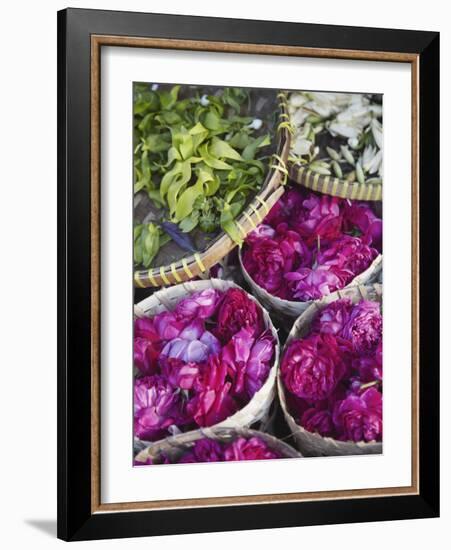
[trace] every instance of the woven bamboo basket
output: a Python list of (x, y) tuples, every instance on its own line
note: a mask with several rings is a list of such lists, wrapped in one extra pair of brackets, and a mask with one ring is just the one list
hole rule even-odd
[[(279, 369), (277, 377), (277, 384), (279, 400), (286, 420), (298, 448), (304, 456), (328, 456), (374, 454), (382, 454), (382, 442), (361, 442), (339, 441), (329, 437), (323, 437), (316, 433), (309, 432), (296, 423), (287, 406), (285, 391)], [(328, 296), (308, 307), (296, 321), (291, 330), (285, 344), (284, 350), (292, 340), (306, 335), (309, 331), (311, 323), (318, 311), (334, 300), (342, 298), (349, 298), (353, 303), (357, 303), (363, 299), (382, 302), (382, 286), (378, 284), (360, 286), (336, 292), (336, 296)]]
[[(266, 422), (276, 391), (276, 376), (280, 352), (280, 346), (277, 332), (268, 313), (261, 307), (265, 327), (270, 330), (274, 338), (275, 344), (273, 363), (265, 383), (245, 406), (234, 414), (213, 427), (218, 428), (231, 428), (235, 429), (249, 427), (257, 423), (262, 423)], [(211, 288), (224, 291), (230, 288), (241, 288), (233, 282), (219, 279), (209, 279), (205, 280), (191, 281), (160, 290), (136, 305), (134, 311), (135, 318), (150, 317), (164, 311), (172, 311), (180, 300), (196, 292)], [(184, 435), (200, 432), (200, 430), (192, 430)], [(261, 306), (253, 296), (248, 295), (254, 302)]]
[[(291, 137), (290, 128), (287, 122), (288, 117), (285, 93), (270, 92), (275, 95), (274, 102), (277, 113), (277, 121), (269, 120), (267, 125), (275, 137), (275, 145), (260, 192), (251, 199), (235, 223), (243, 239), (259, 224), (284, 192), (284, 185), (287, 181), (288, 173), (286, 165), (290, 148)], [(172, 243), (173, 249), (166, 252), (163, 258), (157, 256), (156, 262), (162, 262), (160, 266), (147, 269), (139, 269), (134, 271), (134, 285), (141, 288), (158, 287), (190, 280), (196, 277), (209, 278), (209, 269), (216, 264), (237, 245), (225, 232), (221, 232), (209, 242), (202, 245), (203, 249), (193, 254), (186, 253)], [(150, 202), (141, 191), (135, 198), (134, 205), (134, 213), (135, 219), (144, 217), (150, 206)]]
[(302, 458), (301, 454), (291, 446), (269, 434), (260, 431), (244, 428), (225, 428), (213, 427), (177, 435), (151, 444), (139, 452), (135, 457), (135, 461), (140, 462), (145, 462), (149, 458), (158, 463), (163, 453), (172, 462), (177, 461), (182, 455), (191, 448), (196, 441), (206, 438), (216, 440), (220, 442), (228, 443), (233, 442), (236, 438), (241, 437), (248, 439), (252, 437), (258, 437), (266, 443), (270, 449), (276, 451), (284, 458)]
[(319, 174), (302, 165), (294, 159), (289, 159), (287, 165), (290, 179), (307, 188), (321, 193), (354, 200), (375, 201), (382, 201), (382, 183), (368, 183), (366, 182), (362, 184), (357, 181), (352, 182), (332, 176)]
[[(252, 278), (245, 268), (242, 259), (242, 255), (240, 250), (239, 255), (239, 260), (244, 279), (251, 288), (253, 293), (258, 299), (261, 304), (270, 312), (273, 317), (280, 321), (286, 330), (290, 331), (294, 320), (313, 304), (320, 303), (322, 299), (310, 301), (293, 301), (287, 300), (271, 295), (268, 291), (257, 284)], [(374, 282), (379, 276), (382, 269), (382, 256), (381, 254), (376, 257), (368, 268), (357, 276), (345, 287), (342, 290), (331, 293), (327, 298), (334, 300), (338, 297), (340, 292), (362, 285)]]

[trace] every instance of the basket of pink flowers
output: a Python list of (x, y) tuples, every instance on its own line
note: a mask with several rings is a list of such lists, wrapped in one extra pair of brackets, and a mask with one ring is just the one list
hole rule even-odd
[(183, 433), (193, 433), (213, 426), (223, 428), (242, 428), (251, 426), (266, 419), (275, 394), (275, 383), (279, 354), (279, 343), (277, 333), (268, 314), (256, 300), (235, 284), (227, 280), (211, 279), (185, 283), (160, 290), (135, 306), (134, 349), (135, 378), (134, 385), (134, 432), (140, 448), (143, 442), (153, 442)]
[(172, 437), (152, 444), (138, 453), (134, 462), (136, 466), (147, 465), (239, 461), (246, 460), (268, 460), (284, 458), (301, 458), (301, 454), (289, 445), (267, 433), (244, 428), (237, 429), (229, 428), (210, 428)]
[(315, 456), (377, 454), (382, 452), (382, 318), (381, 314), (382, 286), (376, 284), (339, 291), (338, 299), (332, 300), (330, 296), (311, 306), (296, 320), (285, 345), (278, 375), (278, 390), (281, 406), (298, 448), (304, 456)]
[(295, 186), (286, 191), (266, 217), (261, 225), (249, 235), (240, 254), (240, 259), (243, 276), (261, 303), (290, 329), (293, 321), (312, 303), (340, 290), (372, 282), (377, 278), (382, 266), (382, 221), (376, 213), (377, 205), (314, 193)]

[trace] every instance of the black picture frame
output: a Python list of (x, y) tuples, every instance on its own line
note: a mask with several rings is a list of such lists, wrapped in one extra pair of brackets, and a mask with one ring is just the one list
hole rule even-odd
[[(275, 22), (76, 9), (58, 11), (58, 537), (65, 540), (80, 540), (312, 525), (437, 517), (439, 513), (439, 33), (430, 32)], [(418, 85), (419, 117), (418, 121), (419, 179), (419, 366), (419, 492), (415, 495), (374, 497), (193, 508), (96, 513), (92, 511), (91, 371), (92, 338), (91, 325), (91, 110), (91, 35), (104, 35), (288, 46), (346, 51), (391, 52), (416, 55), (418, 59)]]

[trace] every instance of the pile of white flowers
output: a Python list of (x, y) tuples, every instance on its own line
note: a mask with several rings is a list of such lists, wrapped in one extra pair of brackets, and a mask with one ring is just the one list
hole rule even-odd
[[(294, 132), (291, 155), (296, 162), (309, 167), (312, 171), (326, 175), (333, 174), (337, 177), (361, 183), (380, 183), (382, 178), (383, 145), (382, 126), (382, 105), (372, 100), (370, 96), (359, 94), (313, 92), (294, 92), (290, 94), (288, 108), (291, 122)], [(341, 144), (335, 148), (328, 146), (320, 148), (317, 144), (320, 136), (326, 134), (338, 139), (333, 142)]]

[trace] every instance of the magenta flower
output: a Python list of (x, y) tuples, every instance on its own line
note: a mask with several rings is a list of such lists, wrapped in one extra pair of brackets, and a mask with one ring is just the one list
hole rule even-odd
[(296, 188), (289, 188), (271, 209), (265, 219), (265, 223), (266, 223), (273, 227), (277, 227), (281, 223), (283, 223), (293, 219), (297, 219), (302, 208), (303, 197)]
[(166, 311), (158, 314), (154, 316), (153, 321), (156, 331), (161, 339), (166, 340), (170, 340), (174, 338), (177, 338), (185, 326), (185, 322), (177, 319), (173, 312)]
[(259, 239), (264, 238), (270, 238), (270, 239), (274, 237), (276, 233), (274, 229), (270, 225), (264, 224), (260, 224), (258, 227), (248, 234), (247, 239), (250, 242), (254, 242)]
[(362, 234), (362, 239), (366, 244), (371, 245), (371, 244), (379, 250), (382, 250), (382, 220), (378, 218), (371, 208), (365, 202), (355, 202), (348, 201), (345, 203), (344, 214), (344, 222), (345, 226), (348, 230), (352, 230), (356, 226)]
[(144, 317), (135, 319), (134, 324), (134, 338), (143, 338), (149, 341), (154, 342), (160, 342), (161, 338), (155, 327), (153, 319)]
[(216, 462), (223, 460), (223, 449), (220, 443), (211, 439), (204, 438), (196, 441), (191, 450), (183, 454), (177, 463), (193, 463)]
[(162, 436), (169, 426), (179, 423), (180, 415), (178, 410), (179, 404), (179, 394), (162, 376), (154, 375), (135, 379), (134, 392), (134, 431), (136, 436), (141, 439), (154, 440)]
[(337, 238), (341, 234), (342, 216), (340, 209), (340, 198), (324, 195), (318, 196), (311, 193), (308, 198), (302, 202), (304, 210), (300, 217), (300, 219), (293, 224), (293, 228), (305, 239), (307, 243), (314, 244), (318, 237), (329, 240)]
[(340, 299), (332, 302), (317, 313), (312, 323), (312, 331), (319, 332), (325, 334), (330, 334), (335, 335), (340, 334), (348, 320), (353, 307), (351, 300), (347, 299)]
[(353, 277), (361, 273), (367, 269), (378, 254), (377, 250), (368, 246), (360, 238), (343, 235), (342, 237), (330, 243), (328, 247), (321, 250), (317, 257), (317, 262), (322, 265), (334, 266), (349, 271)]
[(320, 435), (324, 437), (333, 437), (335, 430), (331, 412), (327, 408), (323, 409), (319, 409), (315, 407), (311, 407), (304, 412), (301, 418), (301, 424), (306, 430)]
[(349, 270), (341, 269), (334, 266), (320, 265), (312, 269), (305, 267), (293, 272), (285, 274), (285, 278), (288, 282), (292, 291), (294, 298), (304, 301), (319, 299), (333, 292), (338, 289), (343, 288), (352, 277), (353, 275)]
[(232, 442), (232, 443), (228, 445), (224, 452), (224, 457), (226, 461), (260, 460), (276, 459), (282, 457), (279, 453), (269, 448), (266, 443), (257, 437), (253, 437), (246, 439), (243, 437), (239, 437)]
[(259, 286), (271, 293), (277, 293), (283, 282), (285, 259), (283, 252), (279, 244), (276, 240), (266, 237), (258, 240), (251, 246), (247, 247), (244, 252), (243, 259), (243, 263), (245, 268)]
[(220, 361), (219, 356), (210, 356), (207, 362), (202, 367), (200, 374), (195, 381), (194, 388), (197, 392), (187, 405), (187, 412), (199, 426), (210, 426), (220, 422), (235, 413), (238, 408), (237, 404), (229, 394), (231, 387), (231, 382), (226, 382), (227, 367), (225, 363)]
[(368, 442), (373, 441), (381, 441), (382, 437), (382, 394), (372, 386), (359, 395), (352, 394), (342, 401), (337, 402), (333, 414), (333, 420), (336, 427), (340, 434), (338, 439), (346, 441), (349, 440), (356, 442), (364, 441)]
[(377, 347), (382, 337), (382, 317), (380, 311), (380, 305), (376, 302), (361, 300), (353, 309), (346, 324), (343, 328), (342, 332), (342, 336), (346, 339), (350, 341), (354, 349), (357, 353), (368, 354), (374, 351)]
[(360, 378), (363, 383), (367, 383), (375, 381), (382, 381), (382, 341), (381, 339), (375, 351), (375, 352), (370, 355), (357, 357), (353, 362), (353, 368), (357, 370)]
[(220, 299), (220, 294), (217, 290), (210, 288), (194, 293), (190, 296), (180, 301), (177, 305), (174, 311), (175, 314), (178, 319), (190, 320), (197, 319), (205, 319), (211, 317), (215, 312)]
[(328, 334), (311, 334), (301, 340), (295, 340), (290, 343), (284, 355), (281, 366), (281, 373), (283, 381), (288, 391), (299, 397), (312, 401), (322, 400), (330, 396), (346, 372), (346, 368), (340, 348), (335, 338)]
[(263, 316), (260, 306), (248, 296), (246, 292), (237, 288), (231, 288), (226, 291), (218, 311), (215, 334), (223, 344), (229, 341), (231, 337), (235, 334), (242, 328), (250, 328), (254, 334), (259, 334), (263, 328)]
[(153, 374), (157, 371), (158, 365), (158, 360), (160, 353), (160, 345), (144, 338), (140, 337), (136, 337), (134, 340), (134, 365), (140, 370), (141, 374), (148, 375)]

